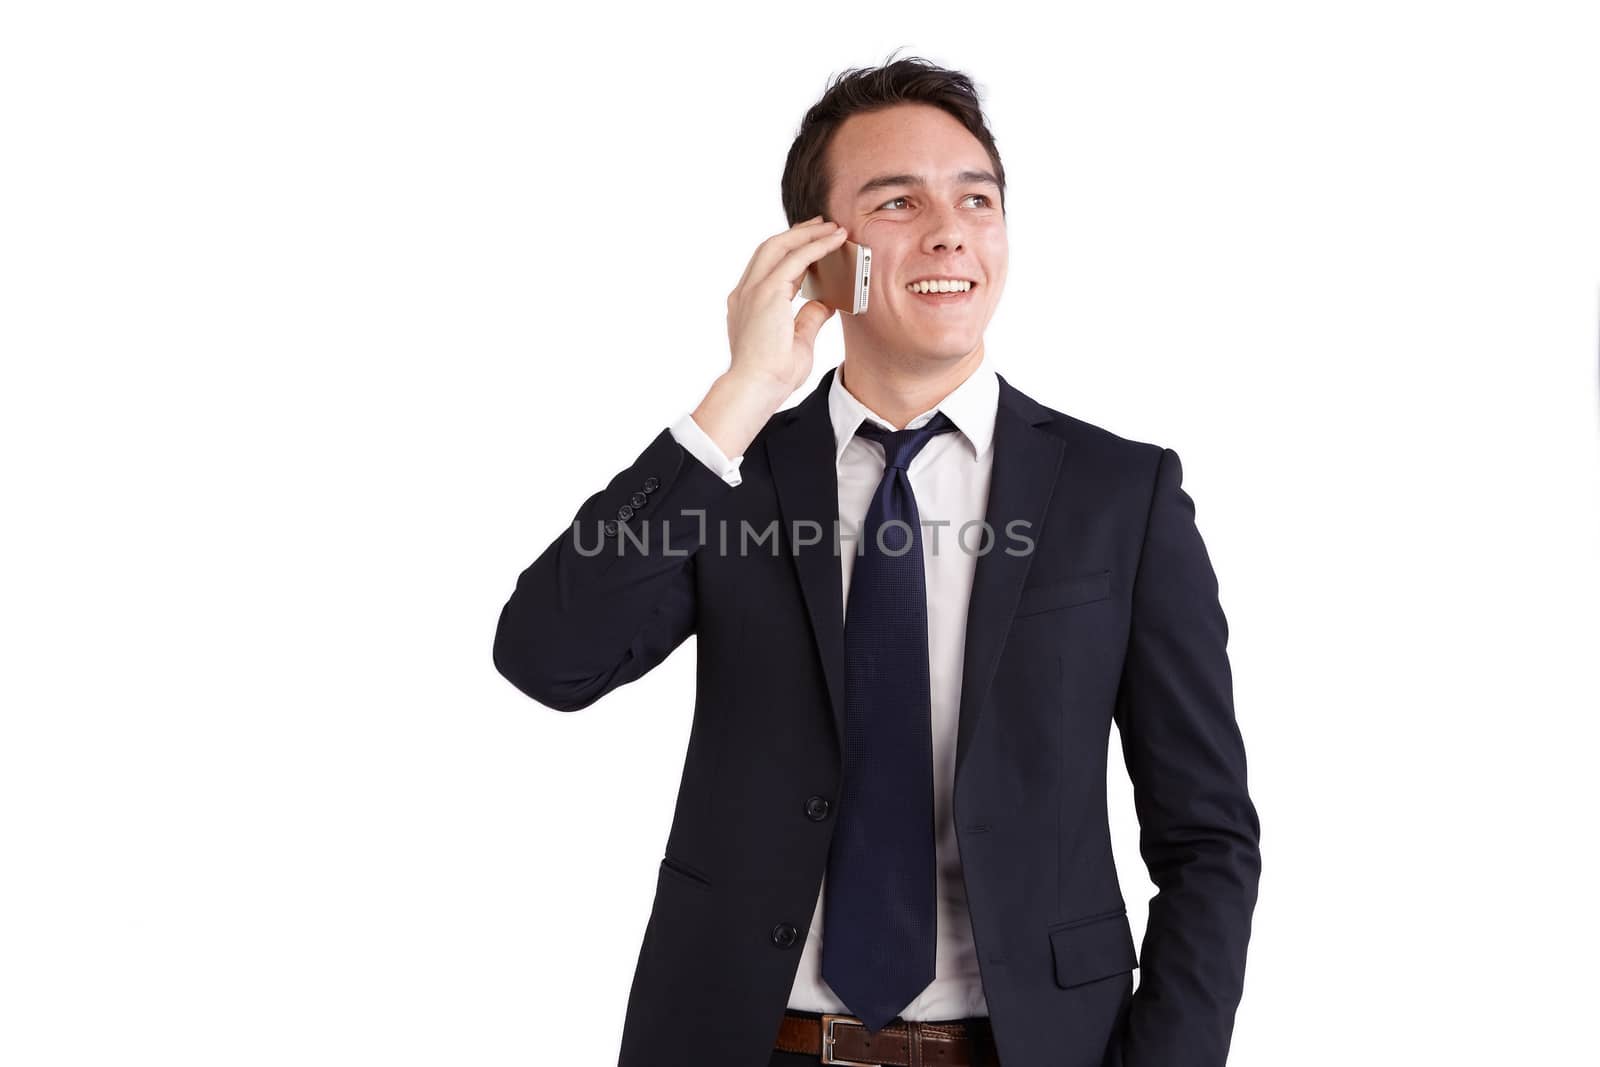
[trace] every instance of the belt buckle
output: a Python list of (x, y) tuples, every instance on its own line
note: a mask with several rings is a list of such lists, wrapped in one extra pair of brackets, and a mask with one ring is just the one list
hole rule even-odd
[(863, 1022), (857, 1017), (846, 1015), (823, 1013), (821, 1017), (822, 1021), (822, 1039), (821, 1064), (842, 1067), (880, 1067), (882, 1065), (836, 1058), (832, 1055), (835, 1042), (834, 1029), (838, 1023), (845, 1022), (865, 1028)]

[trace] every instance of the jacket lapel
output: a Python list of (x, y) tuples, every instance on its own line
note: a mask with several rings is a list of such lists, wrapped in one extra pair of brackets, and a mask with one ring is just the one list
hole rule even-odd
[(992, 475), (985, 517), (988, 551), (977, 556), (965, 633), (963, 669), (954, 775), (957, 783), (971, 744), (1026, 575), (1035, 555), (1042, 548), (1043, 524), (1066, 447), (1060, 439), (1035, 427), (1051, 420), (1049, 412), (999, 376), (999, 396), (994, 437)]
[[(993, 470), (986, 512), (989, 550), (977, 557), (966, 629), (956, 757), (957, 778), (971, 743), (1012, 615), (1037, 544), (1065, 448), (1059, 439), (1034, 427), (1049, 421), (1050, 413), (998, 375), (999, 396), (993, 445)], [(834, 528), (838, 513), (835, 444), (827, 400), (836, 368), (832, 368), (771, 435), (767, 447), (781, 519), (780, 541), (794, 562), (829, 694), (839, 751), (843, 751), (844, 724), (842, 572), (834, 543)], [(808, 539), (821, 534), (814, 544), (798, 544), (795, 533)], [(1018, 555), (1026, 546), (1024, 536), (1036, 542), (1031, 551)], [(1007, 528), (1018, 521), (1015, 537)]]
[[(835, 439), (827, 401), (836, 367), (827, 371), (808, 397), (792, 410), (790, 419), (770, 436), (768, 447), (771, 470), (780, 513), (780, 542), (796, 568), (825, 678), (841, 753), (844, 733), (842, 569), (833, 542), (838, 503)], [(814, 544), (797, 544), (796, 532), (808, 539), (820, 537)]]

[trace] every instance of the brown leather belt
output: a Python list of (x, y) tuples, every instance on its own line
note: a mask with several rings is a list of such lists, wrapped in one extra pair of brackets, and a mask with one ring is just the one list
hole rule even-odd
[(894, 1021), (870, 1036), (859, 1018), (840, 1014), (822, 1014), (820, 1018), (787, 1010), (778, 1030), (777, 1050), (821, 1056), (821, 1063), (851, 1067), (997, 1067), (991, 1027), (986, 1018), (949, 1022)]

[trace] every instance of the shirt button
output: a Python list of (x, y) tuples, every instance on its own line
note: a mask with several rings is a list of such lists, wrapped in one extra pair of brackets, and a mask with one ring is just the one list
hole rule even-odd
[(808, 798), (805, 805), (805, 811), (808, 817), (814, 821), (821, 821), (829, 816), (830, 804), (826, 797), (815, 795)]
[(646, 478), (642, 487), (645, 493), (652, 493), (660, 484), (656, 477), (651, 476)]
[(771, 936), (774, 943), (779, 946), (787, 948), (793, 945), (797, 939), (798, 932), (793, 925), (786, 923), (778, 923), (772, 928)]
[(603, 525), (605, 534), (609, 537), (614, 536), (619, 528), (618, 522), (613, 519), (607, 519)]
[(646, 495), (641, 492), (634, 492), (630, 499), (630, 504), (635, 508), (640, 508), (646, 503), (647, 499)]
[(632, 506), (625, 504), (618, 509), (617, 516), (620, 519), (625, 521), (631, 517), (634, 512)]

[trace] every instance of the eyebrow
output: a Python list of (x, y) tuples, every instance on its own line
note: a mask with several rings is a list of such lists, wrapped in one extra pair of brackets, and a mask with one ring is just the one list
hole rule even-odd
[[(857, 199), (877, 190), (893, 187), (903, 187), (926, 188), (927, 182), (921, 176), (910, 174), (892, 174), (875, 177), (866, 182), (858, 191)], [(955, 184), (987, 183), (999, 190), (999, 182), (990, 172), (983, 170), (964, 170), (955, 175)]]

